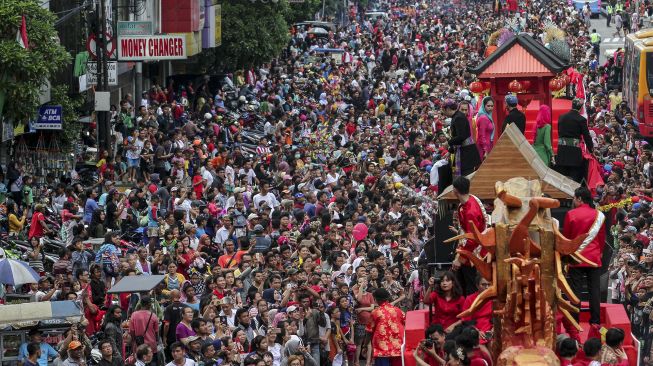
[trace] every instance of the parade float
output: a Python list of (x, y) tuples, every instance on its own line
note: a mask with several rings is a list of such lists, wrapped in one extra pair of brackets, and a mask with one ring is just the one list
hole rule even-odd
[[(460, 249), (456, 252), (472, 262), (481, 276), (490, 282), (491, 286), (480, 294), (468, 309), (459, 314), (460, 318), (471, 316), (486, 302), (492, 301), (494, 337), (489, 345), (497, 365), (559, 365), (555, 352), (556, 316), (559, 312), (574, 327), (579, 330), (582, 342), (587, 338), (589, 326), (588, 304), (583, 302), (580, 309), (571, 304), (582, 301), (582, 294), (574, 294), (565, 277), (564, 267), (568, 263), (589, 262), (577, 251), (587, 234), (572, 238), (563, 237), (559, 221), (554, 216), (564, 215), (565, 207), (569, 208), (569, 203), (578, 184), (554, 171), (541, 162), (530, 144), (514, 125), (509, 125), (479, 169), (470, 176), (471, 192), (493, 209), (488, 228), (483, 231), (478, 230), (444, 241), (453, 242), (458, 240), (473, 239), (480, 243), (490, 254), (484, 258)], [(623, 346), (631, 365), (637, 365), (639, 345), (632, 335), (630, 323), (622, 304), (601, 304), (601, 323), (604, 328), (619, 327), (627, 334)], [(404, 348), (404, 365), (411, 366), (415, 364), (412, 352), (424, 338), (431, 317), (428, 309), (407, 312)], [(439, 198), (441, 203), (454, 204), (452, 190), (447, 188)], [(443, 243), (440, 245), (455, 248), (453, 243)], [(575, 314), (580, 315), (577, 323)]]

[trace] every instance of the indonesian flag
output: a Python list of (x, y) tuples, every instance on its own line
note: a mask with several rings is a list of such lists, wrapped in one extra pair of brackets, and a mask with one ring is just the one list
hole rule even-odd
[(26, 49), (29, 47), (26, 26), (26, 19), (24, 15), (22, 17), (21, 27), (20, 27), (17, 32), (16, 39), (17, 43), (23, 48)]

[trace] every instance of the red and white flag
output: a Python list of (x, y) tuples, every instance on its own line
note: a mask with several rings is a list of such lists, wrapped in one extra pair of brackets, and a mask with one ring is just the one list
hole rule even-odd
[(26, 27), (26, 19), (24, 15), (23, 14), (21, 25), (17, 32), (16, 39), (17, 42), (21, 47), (26, 49), (29, 48), (27, 32)]

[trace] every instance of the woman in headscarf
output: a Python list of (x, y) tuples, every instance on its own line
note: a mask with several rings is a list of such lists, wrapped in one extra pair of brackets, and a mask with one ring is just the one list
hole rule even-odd
[(551, 142), (551, 124), (552, 116), (550, 107), (546, 105), (541, 105), (536, 120), (536, 126), (535, 139), (533, 145), (534, 148), (541, 160), (548, 166), (552, 165), (552, 161), (554, 155)]
[(345, 263), (341, 266), (340, 270), (345, 276), (345, 283), (350, 284), (352, 279), (353, 269), (352, 264), (346, 263)]
[(494, 107), (494, 101), (490, 96), (486, 96), (482, 101), (476, 117), (477, 135), (477, 144), (481, 158), (484, 160), (491, 150), (494, 138), (494, 124), (492, 115)]

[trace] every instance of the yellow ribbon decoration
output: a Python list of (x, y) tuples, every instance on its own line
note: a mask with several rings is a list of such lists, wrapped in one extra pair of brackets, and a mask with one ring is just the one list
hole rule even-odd
[(632, 198), (627, 198), (625, 199), (620, 201), (605, 205), (597, 207), (597, 211), (598, 210), (602, 212), (607, 212), (614, 208), (623, 208), (623, 207), (631, 204), (632, 202)]

